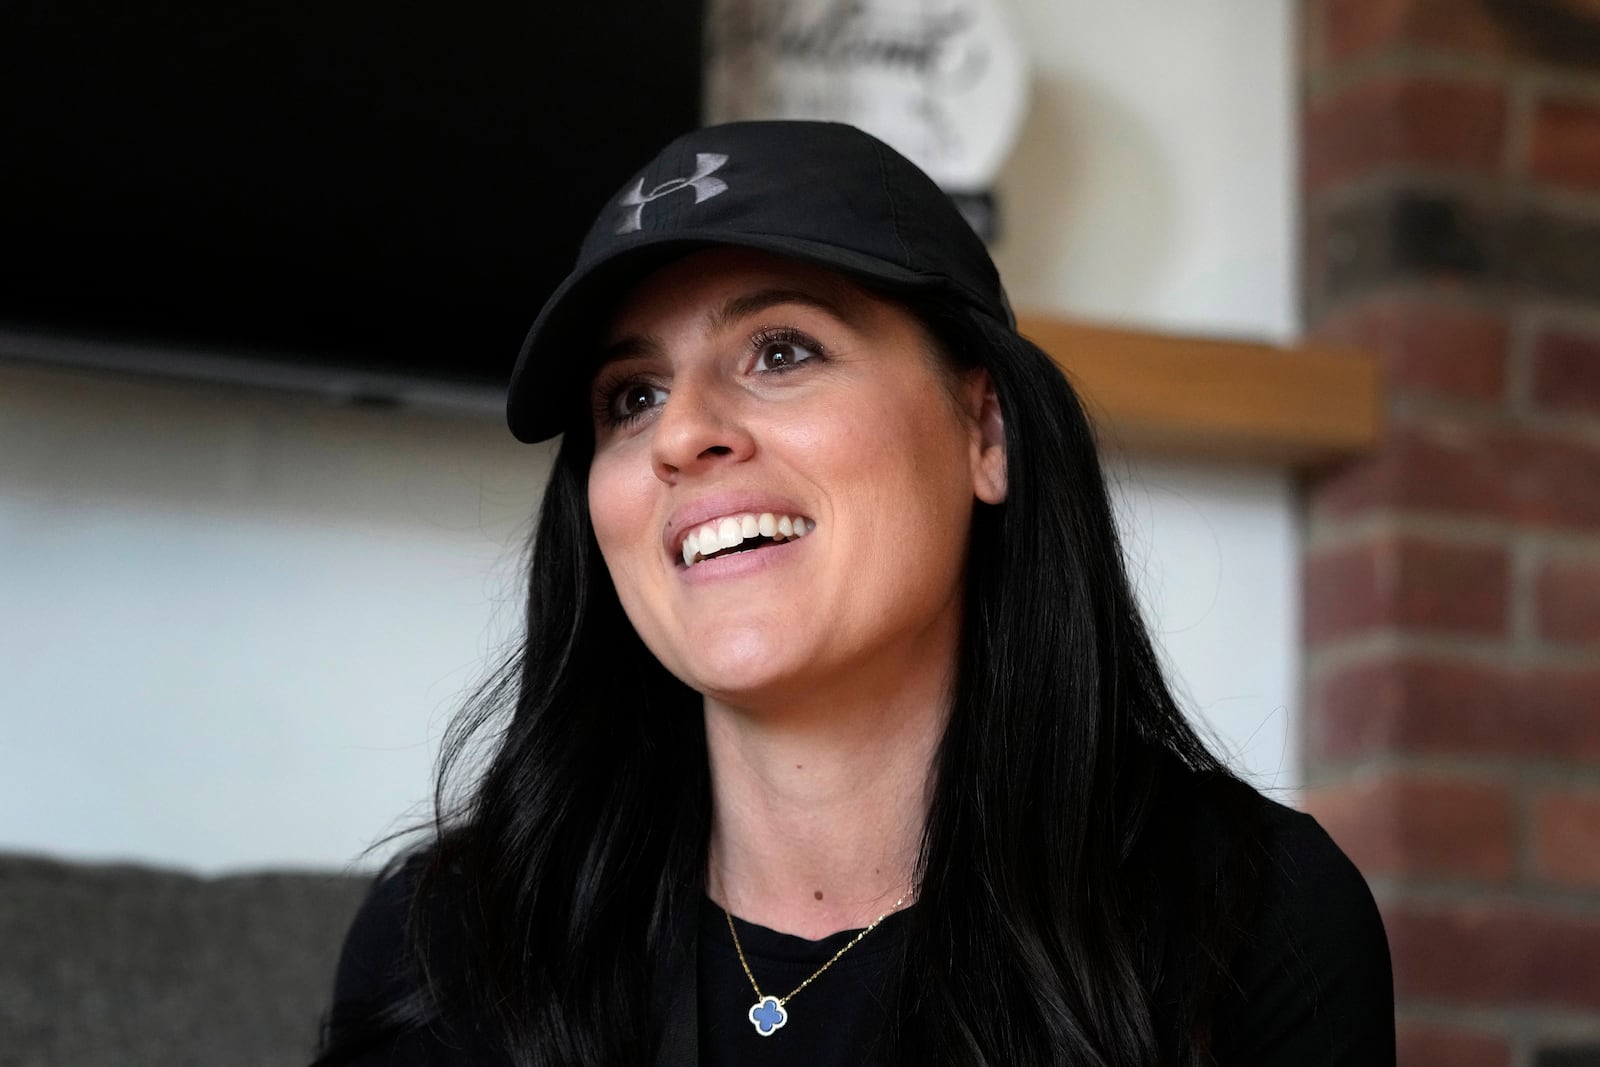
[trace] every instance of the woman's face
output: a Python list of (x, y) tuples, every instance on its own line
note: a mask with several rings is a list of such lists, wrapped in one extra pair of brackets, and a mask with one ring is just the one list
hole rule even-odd
[(691, 255), (652, 275), (626, 295), (602, 339), (601, 365), (591, 390), (597, 444), (587, 490), (596, 536), (623, 606), (645, 643), (672, 673), (700, 692), (746, 708), (835, 691), (893, 685), (907, 671), (950, 671), (959, 638), (960, 596), (973, 500), (999, 501), (1005, 490), (998, 412), (982, 371), (959, 378), (943, 367), (915, 318), (830, 272), (754, 251), (719, 249)]

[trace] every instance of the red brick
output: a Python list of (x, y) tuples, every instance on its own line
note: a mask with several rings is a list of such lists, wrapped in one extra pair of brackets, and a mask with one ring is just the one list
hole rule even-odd
[(1536, 579), (1536, 618), (1540, 636), (1554, 642), (1584, 645), (1600, 645), (1600, 555), (1587, 557), (1577, 556), (1556, 556), (1547, 558), (1540, 563)]
[(1388, 537), (1312, 554), (1305, 563), (1304, 610), (1306, 639), (1315, 643), (1381, 627), (1478, 636), (1497, 636), (1506, 633), (1510, 579), (1510, 557), (1502, 545), (1467, 544), (1415, 537)]
[(1312, 491), (1312, 509), (1317, 516), (1348, 518), (1376, 510), (1426, 514), (1479, 516), (1509, 520), (1533, 526), (1600, 530), (1600, 444), (1571, 435), (1511, 425), (1472, 425), (1439, 421), (1429, 422), (1392, 423), (1381, 452), (1326, 476)]
[(1600, 444), (1536, 431), (1510, 431), (1486, 436), (1485, 445), (1492, 450), (1506, 479), (1510, 518), (1539, 525), (1600, 528)]
[(1502, 884), (1513, 874), (1515, 821), (1513, 802), (1506, 788), (1490, 783), (1394, 773), (1365, 781), (1312, 789), (1305, 796), (1306, 807), (1368, 877), (1379, 875), (1469, 879)]
[(1509, 1043), (1504, 1037), (1476, 1030), (1461, 1029), (1410, 1021), (1399, 1021), (1397, 1025), (1397, 1067), (1510, 1067), (1511, 1051)]
[(1549, 883), (1561, 887), (1600, 890), (1600, 789), (1574, 789), (1551, 789), (1535, 798), (1532, 811), (1532, 850), (1536, 875)]
[(1483, 442), (1483, 433), (1475, 429), (1440, 430), (1436, 428), (1391, 422), (1380, 451), (1326, 476), (1312, 487), (1311, 502), (1315, 515), (1347, 519), (1375, 510), (1420, 513), (1501, 515), (1509, 508), (1503, 468)]
[(1528, 167), (1531, 176), (1549, 185), (1587, 191), (1600, 190), (1600, 102), (1569, 99), (1547, 99), (1539, 102), (1534, 111)]
[(1505, 315), (1474, 308), (1433, 304), (1410, 300), (1371, 301), (1322, 321), (1316, 329), (1317, 337), (1374, 351), (1382, 358), (1386, 385), (1392, 393), (1492, 403), (1504, 398), (1509, 330)]
[(1454, 904), (1392, 903), (1383, 912), (1392, 955), (1397, 999), (1413, 998), (1470, 1006), (1600, 1009), (1600, 916), (1490, 901)]
[(1418, 46), (1431, 51), (1495, 55), (1502, 55), (1512, 50), (1515, 44), (1480, 0), (1322, 0), (1326, 57), (1330, 63), (1340, 63), (1359, 56), (1402, 45)]
[(1533, 369), (1533, 398), (1539, 406), (1551, 412), (1600, 416), (1600, 335), (1560, 330), (1542, 334), (1535, 345)]
[(1308, 755), (1316, 762), (1334, 762), (1382, 753), (1488, 756), (1600, 765), (1600, 668), (1516, 668), (1435, 657), (1385, 657), (1314, 675), (1310, 685), (1307, 729)]
[(1506, 60), (1532, 60), (1543, 66), (1563, 66), (1585, 71), (1600, 68), (1600, 51), (1595, 48), (1595, 24), (1600, 21), (1600, 0), (1308, 0), (1306, 6), (1318, 25), (1326, 23), (1325, 31), (1315, 35), (1326, 42), (1311, 54), (1313, 71), (1323, 71), (1379, 54), (1467, 56)]
[(1414, 0), (1312, 0), (1307, 6), (1320, 16), (1322, 42), (1325, 62), (1335, 64), (1394, 43), (1402, 38), (1406, 15)]
[(1304, 176), (1307, 190), (1313, 192), (1379, 168), (1407, 164), (1491, 174), (1502, 166), (1508, 111), (1506, 88), (1498, 82), (1433, 76), (1387, 77), (1371, 80), (1313, 103), (1306, 114), (1303, 147)]

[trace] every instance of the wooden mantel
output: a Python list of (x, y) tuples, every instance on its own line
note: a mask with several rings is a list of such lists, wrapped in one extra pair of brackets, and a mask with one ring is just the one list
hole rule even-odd
[(1019, 331), (1044, 349), (1066, 372), (1084, 398), (1105, 445), (1116, 449), (1310, 468), (1375, 449), (1382, 429), (1382, 393), (1378, 359), (1369, 353), (1313, 346), (1284, 347), (1241, 341), (1182, 337), (1106, 327), (1040, 314), (1019, 315)]

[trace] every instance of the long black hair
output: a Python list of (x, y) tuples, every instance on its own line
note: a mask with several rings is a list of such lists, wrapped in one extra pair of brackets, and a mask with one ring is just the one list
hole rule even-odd
[[(893, 1063), (1063, 1066), (1206, 1063), (1210, 1015), (1243, 914), (1254, 840), (1243, 787), (1207, 749), (1174, 702), (1128, 581), (1092, 428), (1076, 393), (1046, 354), (1005, 326), (950, 301), (926, 296), (900, 301), (925, 325), (951, 370), (986, 368), (1004, 414), (1008, 492), (1002, 505), (975, 505), (960, 652), (950, 719), (938, 753), (903, 964), (886, 1037)], [(592, 535), (585, 492), (593, 438), (580, 421), (562, 439), (531, 545), (525, 643), (502, 677), (451, 727), (442, 764), (441, 784), (489, 739), (487, 766), (458, 804), (442, 792), (435, 842), (413, 861), (412, 945), (418, 981), (335, 1034), (320, 1063), (337, 1064), (374, 1037), (408, 1027), (454, 1028), (455, 1039), (497, 1049), (517, 1065), (649, 1063), (651, 977), (672, 936), (672, 917), (702, 895), (711, 794), (700, 698), (656, 662), (627, 622)], [(1200, 809), (1220, 813), (1221, 845), (1194, 852), (1188, 820)]]

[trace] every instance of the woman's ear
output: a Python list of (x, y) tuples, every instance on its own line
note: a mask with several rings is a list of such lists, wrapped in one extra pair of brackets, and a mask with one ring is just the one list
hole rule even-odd
[(968, 413), (973, 419), (971, 461), (975, 497), (990, 505), (1002, 503), (1006, 497), (1007, 483), (1004, 420), (993, 383), (987, 371), (980, 368), (970, 373), (964, 387)]

